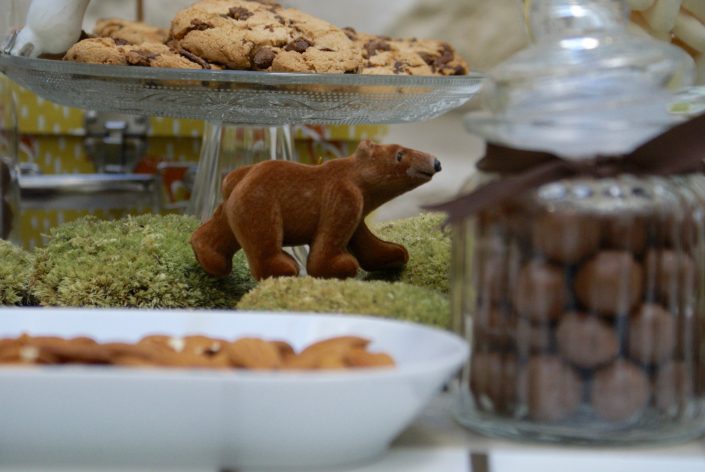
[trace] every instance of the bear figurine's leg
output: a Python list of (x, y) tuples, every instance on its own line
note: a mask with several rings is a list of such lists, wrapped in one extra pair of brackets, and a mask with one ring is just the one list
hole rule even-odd
[(348, 250), (348, 245), (357, 227), (362, 219), (363, 198), (358, 189), (352, 188), (339, 188), (332, 194), (326, 195), (327, 206), (321, 216), (316, 235), (312, 244), (307, 264), (307, 270), (309, 275), (320, 278), (335, 278), (342, 279), (355, 277), (360, 267), (358, 261)]
[(283, 251), (283, 224), (279, 209), (273, 208), (266, 208), (260, 205), (256, 214), (247, 209), (247, 202), (241, 201), (242, 205), (233, 205), (233, 211), (228, 214), (228, 221), (236, 237), (246, 254), (252, 275), (257, 281), (273, 277), (282, 277), (295, 276), (299, 274), (299, 265), (292, 256)]
[(299, 275), (299, 267), (297, 262), (292, 256), (281, 250), (278, 252), (273, 252), (269, 254), (262, 254), (252, 257), (247, 252), (251, 273), (256, 280), (262, 280), (275, 277), (293, 277)]
[(222, 205), (217, 208), (213, 217), (196, 230), (193, 235), (190, 242), (197, 260), (204, 270), (209, 274), (216, 277), (225, 277), (231, 273), (232, 269), (232, 260), (234, 255), (240, 248), (240, 247), (224, 217)]
[(349, 246), (351, 251), (355, 256), (363, 269), (369, 271), (399, 269), (403, 268), (408, 261), (409, 257), (408, 252), (404, 246), (395, 243), (383, 241), (374, 235), (363, 221), (356, 230), (350, 242)]

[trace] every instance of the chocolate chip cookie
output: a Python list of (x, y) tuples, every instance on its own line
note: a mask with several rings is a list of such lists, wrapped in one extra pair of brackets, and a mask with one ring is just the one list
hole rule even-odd
[(361, 48), (364, 59), (362, 74), (383, 75), (400, 75), (431, 76), (436, 75), (443, 76), (466, 75), (468, 71), (468, 67), (465, 61), (454, 50), (448, 43), (436, 40), (406, 39), (395, 39), (383, 36), (377, 36), (358, 32), (351, 28), (345, 28), (346, 35)]
[(140, 22), (126, 20), (122, 19), (111, 18), (98, 20), (94, 29), (94, 35), (98, 37), (112, 38), (125, 44), (139, 45), (145, 43), (166, 43), (169, 32), (165, 29), (160, 28)]
[(231, 69), (283, 72), (347, 73), (358, 73), (363, 62), (362, 51), (347, 36), (344, 31), (327, 22), (294, 9), (284, 8), (279, 5), (251, 0), (203, 0), (179, 12), (172, 22), (171, 36), (181, 47), (211, 63), (215, 63)]
[(165, 68), (201, 69), (207, 67), (185, 57), (166, 45), (158, 43), (145, 43), (138, 45), (123, 44), (120, 40), (109, 38), (89, 38), (76, 43), (69, 50), (63, 59), (67, 60), (85, 63), (123, 65), (143, 66)]

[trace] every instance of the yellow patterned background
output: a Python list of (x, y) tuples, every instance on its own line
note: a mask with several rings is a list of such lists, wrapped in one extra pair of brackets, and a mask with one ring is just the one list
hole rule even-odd
[[(95, 167), (84, 149), (84, 111), (55, 104), (17, 86), (13, 86), (18, 105), (18, 120), (21, 137), (19, 163), (34, 163), (42, 174), (82, 174), (95, 173)], [(388, 131), (386, 126), (361, 125), (357, 126), (307, 126), (294, 128), (296, 156), (303, 162), (317, 163), (327, 159), (349, 155), (361, 139), (380, 139)], [(180, 120), (151, 117), (147, 155), (149, 162), (196, 163), (199, 156), (204, 123), (196, 120)], [(29, 248), (42, 245), (45, 236), (52, 227), (88, 214), (107, 219), (120, 218), (127, 215), (149, 212), (149, 208), (100, 208), (91, 210), (26, 210), (22, 212), (20, 224), (20, 239), (22, 244)]]

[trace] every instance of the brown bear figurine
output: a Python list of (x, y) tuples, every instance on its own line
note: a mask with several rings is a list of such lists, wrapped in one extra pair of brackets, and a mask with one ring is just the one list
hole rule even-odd
[(430, 181), (435, 174), (441, 171), (441, 164), (434, 156), (397, 145), (380, 145), (364, 140), (352, 156), (337, 159), (315, 166), (283, 161), (267, 161), (232, 171), (223, 181), (224, 200), (213, 216), (192, 235), (191, 244), (201, 267), (212, 276), (223, 277), (231, 273), (233, 256), (241, 248), (245, 251), (252, 275), (259, 280), (271, 277), (299, 275), (299, 267), (295, 259), (282, 250), (283, 246), (311, 245), (306, 267), (308, 275), (321, 278), (348, 278), (356, 275), (360, 267), (368, 271), (402, 268), (408, 260), (408, 253), (403, 246), (378, 239), (366, 226), (364, 219), (372, 211), (392, 199)]

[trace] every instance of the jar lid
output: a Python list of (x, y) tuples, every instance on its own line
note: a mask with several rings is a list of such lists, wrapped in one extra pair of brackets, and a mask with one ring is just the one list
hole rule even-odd
[(466, 124), (471, 131), (494, 143), (527, 149), (550, 152), (569, 159), (591, 158), (597, 155), (624, 155), (684, 118), (668, 113), (673, 97), (669, 88), (691, 85), (694, 75), (694, 61), (682, 50), (670, 44), (630, 32), (627, 27), (628, 11), (623, 0), (532, 0), (527, 10), (533, 44), (490, 72), (482, 94), (485, 106), (483, 111), (468, 114)]

